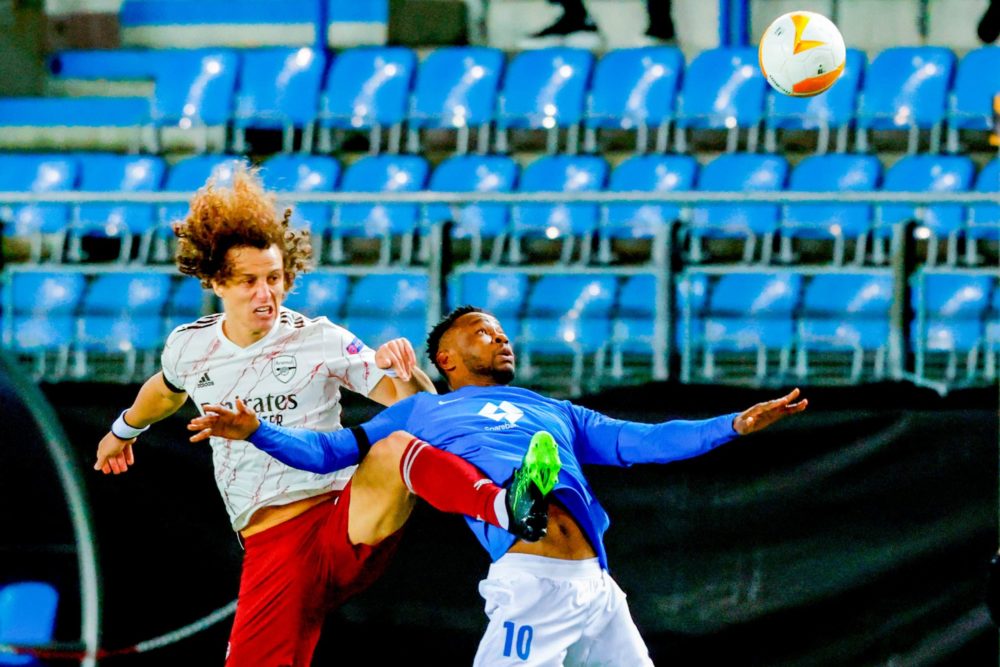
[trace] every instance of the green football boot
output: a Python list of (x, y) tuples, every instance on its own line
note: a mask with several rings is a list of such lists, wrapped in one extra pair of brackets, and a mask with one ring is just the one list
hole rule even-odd
[(519, 469), (515, 471), (507, 486), (506, 504), (509, 517), (509, 531), (522, 540), (529, 542), (538, 541), (546, 535), (547, 525), (548, 495), (556, 485), (561, 467), (557, 446), (551, 434), (541, 430), (533, 436)]

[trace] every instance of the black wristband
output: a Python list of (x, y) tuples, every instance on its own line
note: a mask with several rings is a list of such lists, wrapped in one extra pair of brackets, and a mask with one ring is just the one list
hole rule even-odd
[(359, 464), (363, 460), (371, 448), (371, 444), (367, 434), (361, 426), (354, 426), (349, 429), (356, 439), (359, 453), (358, 460)]

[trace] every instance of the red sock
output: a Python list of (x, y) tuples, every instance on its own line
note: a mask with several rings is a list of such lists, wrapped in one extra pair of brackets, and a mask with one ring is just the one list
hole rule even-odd
[(499, 527), (504, 527), (498, 519), (496, 507), (498, 495), (503, 489), (484, 476), (475, 466), (457, 456), (434, 447), (425, 442), (415, 438), (408, 445), (403, 454), (400, 465), (400, 473), (404, 482), (411, 492), (425, 500), (437, 509), (446, 512), (463, 514), (482, 520)]

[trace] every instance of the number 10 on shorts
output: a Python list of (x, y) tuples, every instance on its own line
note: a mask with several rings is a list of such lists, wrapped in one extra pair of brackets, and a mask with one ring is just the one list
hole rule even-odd
[(533, 628), (529, 625), (523, 625), (518, 628), (514, 622), (506, 621), (504, 627), (506, 632), (503, 653), (504, 657), (510, 657), (512, 654), (512, 650), (516, 650), (517, 657), (525, 661), (530, 655), (531, 644), (533, 635)]

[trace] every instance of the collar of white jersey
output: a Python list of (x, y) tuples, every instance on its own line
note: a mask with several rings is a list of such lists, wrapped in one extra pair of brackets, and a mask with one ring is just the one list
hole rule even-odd
[(235, 351), (249, 352), (254, 351), (265, 345), (278, 334), (281, 321), (281, 314), (286, 310), (283, 306), (279, 308), (278, 315), (270, 331), (261, 338), (253, 343), (245, 347), (240, 346), (226, 336), (223, 330), (223, 325), (226, 319), (225, 312), (222, 313), (216, 324), (216, 334), (220, 342), (223, 346)]

